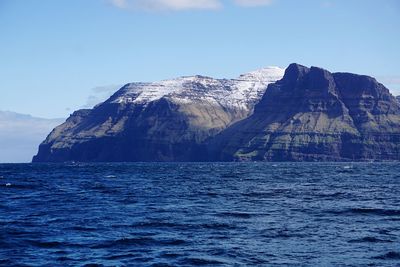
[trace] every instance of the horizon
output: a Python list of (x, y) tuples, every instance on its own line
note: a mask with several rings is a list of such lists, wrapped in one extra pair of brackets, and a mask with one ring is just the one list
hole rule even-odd
[(304, 266), (385, 266), (400, 262), (400, 206), (400, 0), (21, 0), (0, 0), (0, 74), (0, 213), (1, 235), (0, 266), (216, 266), (267, 266), (271, 265)]
[[(400, 56), (397, 45), (400, 41), (400, 2), (393, 0), (378, 1), (374, 0), (318, 0), (302, 1), (280, 0), (151, 0), (72, 0), (68, 1), (34, 0), (2, 0), (0, 4), (0, 28), (3, 40), (0, 44), (1, 65), (0, 100), (0, 133), (1, 141), (0, 162), (28, 162), (36, 152), (38, 146), (59, 121), (66, 120), (75, 110), (91, 108), (104, 101), (124, 85), (133, 82), (156, 82), (179, 77), (199, 75), (222, 79), (233, 79), (240, 75), (270, 66), (285, 68), (292, 63), (323, 68), (331, 72), (346, 72), (371, 76), (387, 87), (394, 96), (400, 95)], [(23, 123), (21, 119), (25, 115), (32, 116)], [(7, 115), (4, 111), (13, 113)]]

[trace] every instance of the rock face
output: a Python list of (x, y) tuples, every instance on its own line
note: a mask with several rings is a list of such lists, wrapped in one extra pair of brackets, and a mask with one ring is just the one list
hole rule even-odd
[(400, 103), (384, 86), (371, 77), (346, 73), (332, 73), (317, 67), (308, 68), (297, 64), (292, 64), (285, 70), (272, 67), (246, 74), (232, 80), (211, 78), (202, 76), (185, 77), (153, 83), (132, 83), (124, 86), (106, 101), (92, 109), (75, 111), (65, 123), (55, 128), (40, 146), (38, 154), (33, 158), (33, 162), (50, 162), (83, 161), (88, 162), (111, 161), (325, 161), (400, 160)]
[(72, 114), (65, 123), (55, 128), (40, 146), (38, 154), (33, 158), (33, 162), (50, 162), (83, 161), (88, 162), (111, 161), (193, 161), (208, 160), (208, 154), (204, 141), (211, 138), (232, 124), (249, 116), (253, 111), (255, 104), (260, 100), (269, 84), (282, 78), (285, 70), (275, 67), (270, 67), (242, 75), (236, 79), (217, 79), (201, 76), (184, 77), (176, 79), (150, 83), (132, 83), (124, 86), (106, 101), (90, 110), (80, 110)]
[(286, 70), (283, 79), (270, 85), (251, 116), (229, 127), (209, 142), (210, 155), (214, 160), (233, 161), (337, 161), (360, 160), (400, 160), (400, 105), (384, 86), (371, 77), (346, 73), (331, 73), (323, 69), (313, 67), (309, 68), (296, 64), (291, 64)]

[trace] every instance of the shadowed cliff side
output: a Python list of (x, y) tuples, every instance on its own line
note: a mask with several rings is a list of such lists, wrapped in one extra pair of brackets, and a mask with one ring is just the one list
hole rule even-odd
[(33, 158), (33, 162), (53, 162), (76, 161), (92, 162), (133, 161), (343, 161), (400, 160), (400, 104), (388, 89), (371, 77), (347, 73), (331, 73), (324, 69), (291, 64), (284, 73), (277, 68), (269, 68), (243, 75), (233, 80), (217, 79), (201, 76), (186, 77), (154, 83), (139, 83), (127, 84), (106, 101), (91, 110), (81, 110), (74, 113), (65, 123), (54, 129), (40, 146), (38, 154)]
[(246, 161), (250, 160), (265, 161), (336, 161), (359, 160), (400, 160), (400, 105), (384, 86), (371, 77), (346, 73), (331, 73), (325, 70), (314, 67), (309, 68), (296, 64), (291, 64), (286, 70), (283, 79), (269, 86), (261, 101), (257, 104), (253, 115), (229, 127), (210, 141), (208, 146), (213, 160), (233, 161)]
[(206, 161), (208, 155), (205, 144), (205, 140), (215, 135), (230, 125), (252, 114), (255, 105), (262, 96), (269, 83), (274, 82), (282, 77), (284, 70), (275, 67), (271, 67), (243, 75), (233, 80), (217, 79), (201, 76), (184, 77), (153, 83), (137, 83), (127, 84), (106, 101), (91, 110), (81, 110), (72, 114), (65, 123), (55, 128), (40, 146), (38, 154), (33, 158), (33, 162), (54, 162), (77, 161), (89, 162), (154, 161)]

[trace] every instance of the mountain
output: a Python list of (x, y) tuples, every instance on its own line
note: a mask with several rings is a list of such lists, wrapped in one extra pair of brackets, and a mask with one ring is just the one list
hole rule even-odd
[(33, 158), (34, 162), (93, 161), (192, 161), (207, 160), (208, 153), (206, 149), (205, 142), (229, 126), (249, 116), (253, 111), (255, 105), (262, 97), (268, 85), (282, 78), (285, 70), (275, 67), (270, 67), (244, 74), (235, 79), (217, 79), (201, 76), (192, 76), (150, 83), (131, 83), (124, 86), (107, 100), (91, 109), (75, 111), (66, 122), (55, 128), (40, 146), (38, 154)]
[(396, 96), (397, 101), (400, 103), (400, 96)]
[(388, 89), (371, 77), (348, 73), (333, 73), (317, 67), (310, 68), (297, 64), (291, 64), (285, 71), (274, 66), (242, 75), (236, 79), (217, 79), (201, 76), (192, 76), (150, 83), (133, 83), (125, 85), (107, 100), (91, 109), (75, 111), (62, 125), (55, 128), (40, 146), (38, 154), (33, 158), (34, 162), (97, 161), (325, 161), (400, 160), (400, 104)]
[(39, 144), (52, 129), (63, 121), (62, 119), (46, 119), (33, 117), (29, 115), (6, 111), (0, 111), (0, 162), (29, 162), (31, 159), (31, 155), (35, 153)]
[(308, 68), (297, 64), (291, 64), (286, 70), (283, 79), (269, 86), (261, 100), (256, 106), (253, 114), (247, 118), (229, 127), (209, 142), (209, 147), (214, 160), (233, 161), (246, 161), (250, 160), (265, 161), (338, 161), (361, 160), (400, 160), (400, 105), (384, 86), (371, 77), (347, 73), (331, 73), (326, 70), (315, 67)]

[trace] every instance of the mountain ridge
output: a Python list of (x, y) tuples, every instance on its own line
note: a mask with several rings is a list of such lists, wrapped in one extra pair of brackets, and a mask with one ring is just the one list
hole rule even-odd
[(282, 161), (312, 161), (385, 160), (400, 160), (400, 106), (395, 100), (388, 89), (371, 77), (348, 73), (331, 73), (326, 70), (315, 67), (308, 68), (297, 64), (291, 64), (286, 70), (283, 79), (269, 86), (260, 102), (256, 105), (254, 113), (249, 117), (228, 128), (214, 139), (209, 146), (217, 155), (215, 160), (232, 161), (239, 160)]
[(400, 104), (387, 88), (370, 76), (342, 72), (332, 73), (320, 67), (307, 67), (294, 63), (284, 70), (277, 68), (267, 68), (241, 75), (236, 79), (215, 79), (200, 75), (190, 76), (150, 83), (128, 83), (95, 109), (75, 111), (65, 123), (54, 129), (40, 146), (38, 154), (33, 158), (33, 162), (92, 161), (311, 161), (400, 160)]
[(129, 83), (124, 86), (104, 102), (96, 105), (94, 109), (74, 112), (66, 122), (53, 130), (39, 148), (38, 155), (34, 157), (32, 161), (174, 161), (205, 160), (207, 154), (204, 150), (204, 141), (233, 123), (247, 117), (253, 110), (254, 106), (262, 96), (269, 83), (274, 82), (283, 76), (284, 70), (277, 67), (269, 67), (259, 70), (244, 74), (235, 79), (215, 79), (199, 75), (148, 83)]

